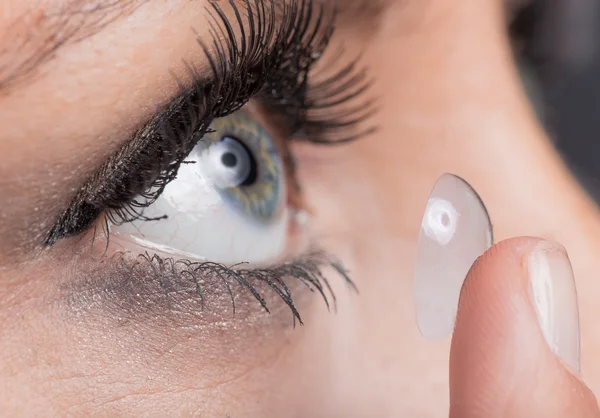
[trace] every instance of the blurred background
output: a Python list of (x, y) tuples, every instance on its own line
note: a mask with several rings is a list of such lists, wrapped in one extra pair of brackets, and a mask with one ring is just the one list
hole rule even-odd
[(573, 171), (595, 199), (600, 203), (600, 115), (600, 0), (509, 0), (510, 30), (525, 86), (539, 117)]

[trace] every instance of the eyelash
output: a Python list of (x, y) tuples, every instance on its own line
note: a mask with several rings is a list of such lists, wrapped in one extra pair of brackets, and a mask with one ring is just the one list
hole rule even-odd
[[(293, 277), (313, 292), (317, 292), (325, 303), (328, 310), (337, 310), (337, 300), (329, 282), (322, 272), (324, 268), (330, 268), (339, 275), (352, 290), (359, 291), (340, 262), (321, 250), (311, 250), (295, 260), (270, 268), (244, 269), (242, 264), (230, 266), (212, 262), (192, 262), (188, 260), (177, 260), (146, 253), (138, 255), (134, 260), (128, 259), (127, 253), (117, 253), (111, 259), (121, 267), (119, 275), (140, 283), (136, 278), (141, 275), (146, 280), (151, 279), (158, 283), (166, 296), (173, 292), (180, 298), (187, 295), (200, 299), (200, 313), (205, 309), (205, 286), (212, 288), (222, 286), (229, 296), (232, 304), (232, 315), (236, 315), (236, 296), (231, 285), (236, 284), (250, 293), (266, 312), (270, 313), (268, 305), (260, 290), (262, 284), (273, 290), (292, 312), (294, 327), (298, 323), (303, 326), (302, 318), (294, 303), (290, 289), (283, 279), (287, 277)], [(139, 286), (136, 293), (140, 293)]]
[[(205, 83), (197, 70), (188, 64), (188, 72), (194, 81), (191, 88), (181, 96), (185, 101), (178, 106), (176, 111), (161, 122), (161, 144), (171, 143), (162, 164), (153, 166), (156, 177), (151, 186), (135, 192), (134, 196), (141, 196), (143, 200), (129, 199), (128, 205), (122, 206), (123, 197), (119, 197), (117, 205), (111, 206), (110, 221), (116, 224), (141, 219), (152, 221), (157, 219), (143, 217), (143, 209), (153, 203), (167, 186), (176, 176), (177, 170), (191, 150), (206, 133), (213, 119), (227, 116), (243, 107), (253, 97), (273, 116), (279, 116), (288, 137), (326, 145), (346, 143), (367, 135), (374, 130), (369, 127), (358, 133), (354, 132), (357, 125), (369, 118), (374, 111), (373, 101), (362, 102), (360, 106), (335, 112), (337, 108), (366, 92), (371, 84), (364, 69), (358, 69), (356, 61), (351, 61), (346, 67), (316, 83), (309, 83), (309, 72), (324, 51), (333, 32), (335, 13), (333, 9), (328, 22), (323, 26), (327, 11), (322, 4), (319, 10), (314, 9), (314, 0), (301, 0), (283, 3), (281, 13), (285, 20), (278, 25), (275, 21), (276, 0), (252, 0), (243, 0), (248, 17), (245, 23), (235, 2), (231, 4), (236, 16), (236, 24), (242, 35), (239, 42), (234, 34), (235, 29), (215, 0), (210, 2), (213, 9), (210, 35), (213, 39), (212, 46), (207, 45), (198, 37), (198, 42), (210, 64), (212, 75), (210, 83)], [(265, 2), (271, 6), (269, 12), (265, 12)], [(141, 183), (147, 183), (147, 175), (143, 175)], [(314, 30), (309, 30), (310, 23), (315, 22)], [(250, 41), (245, 36), (246, 30)]]
[[(360, 106), (347, 106), (348, 102), (365, 95), (371, 84), (364, 69), (358, 67), (358, 58), (333, 74), (322, 73), (320, 79), (311, 71), (329, 42), (334, 29), (336, 9), (327, 10), (323, 3), (316, 7), (313, 0), (288, 1), (276, 6), (277, 0), (247, 0), (229, 3), (235, 15), (235, 21), (231, 23), (215, 0), (210, 2), (210, 35), (214, 40), (209, 46), (198, 37), (198, 42), (210, 65), (212, 75), (208, 81), (191, 64), (186, 66), (192, 81), (191, 88), (176, 78), (182, 94), (139, 130), (134, 139), (117, 152), (96, 174), (90, 183), (101, 186), (83, 188), (46, 237), (44, 244), (48, 246), (65, 237), (78, 235), (94, 224), (104, 212), (107, 221), (117, 224), (141, 219), (151, 221), (159, 220), (144, 217), (143, 211), (157, 199), (165, 188), (176, 176), (178, 169), (194, 146), (204, 135), (213, 119), (226, 116), (238, 110), (253, 97), (283, 126), (289, 139), (328, 145), (348, 142), (373, 133), (371, 126), (359, 132), (357, 128), (375, 112), (372, 100), (361, 101)], [(319, 270), (325, 265), (332, 265), (348, 282), (352, 283), (339, 264), (324, 262), (327, 257), (321, 255), (318, 263), (306, 263), (306, 258), (266, 270), (240, 270), (213, 263), (195, 263), (165, 259), (156, 256), (148, 257), (148, 270), (155, 271), (155, 265), (185, 267), (178, 274), (196, 276), (210, 267), (239, 283), (254, 295), (264, 309), (268, 311), (265, 301), (245, 277), (267, 283), (286, 303), (297, 320), (301, 320), (282, 277), (295, 277), (319, 291), (328, 304), (328, 300), (321, 283), (329, 286)], [(276, 20), (277, 14), (282, 18), (280, 24)], [(242, 36), (236, 37), (236, 28)]]

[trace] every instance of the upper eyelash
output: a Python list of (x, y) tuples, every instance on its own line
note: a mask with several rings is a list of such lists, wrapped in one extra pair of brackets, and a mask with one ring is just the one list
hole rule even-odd
[[(44, 240), (44, 245), (51, 245), (61, 238), (79, 234), (92, 225), (103, 212), (107, 211), (112, 221), (118, 223), (143, 218), (143, 209), (155, 201), (169, 182), (175, 178), (179, 167), (200, 138), (205, 134), (212, 119), (233, 113), (255, 95), (268, 110), (280, 115), (289, 129), (289, 135), (302, 134), (308, 140), (317, 143), (335, 143), (347, 141), (371, 132), (370, 127), (359, 133), (343, 136), (372, 113), (371, 102), (354, 109), (342, 107), (334, 117), (325, 116), (340, 105), (366, 91), (370, 84), (363, 70), (359, 72), (356, 61), (332, 75), (323, 77), (310, 88), (308, 81), (309, 71), (322, 54), (332, 34), (336, 15), (335, 7), (329, 10), (322, 4), (315, 6), (313, 0), (286, 1), (278, 6), (276, 0), (247, 0), (229, 2), (235, 13), (235, 22), (242, 35), (240, 39), (236, 38), (234, 28), (217, 2), (212, 0), (212, 22), (210, 31), (214, 41), (210, 46), (197, 39), (210, 64), (212, 75), (207, 83), (197, 69), (188, 64), (187, 68), (194, 81), (189, 89), (180, 83), (183, 93), (141, 129), (102, 166), (74, 198), (71, 205), (60, 217)], [(276, 15), (282, 18), (279, 24)]]

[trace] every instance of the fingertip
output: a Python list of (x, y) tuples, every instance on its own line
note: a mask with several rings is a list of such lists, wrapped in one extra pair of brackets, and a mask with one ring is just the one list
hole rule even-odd
[[(476, 309), (480, 306), (493, 306), (499, 303), (501, 298), (508, 294), (522, 290), (527, 283), (527, 278), (523, 271), (523, 258), (544, 240), (533, 237), (517, 237), (502, 241), (492, 246), (475, 260), (468, 272), (460, 292), (458, 312), (467, 309)], [(499, 308), (510, 306), (500, 303)], [(472, 303), (477, 306), (471, 307)]]
[[(564, 353), (572, 357), (576, 343), (578, 357), (578, 333), (573, 333), (573, 325), (563, 326), (577, 317), (576, 296), (572, 277), (566, 277), (564, 260), (557, 266), (556, 257), (561, 257), (561, 247), (533, 237), (520, 237), (501, 242), (493, 246), (476, 260), (468, 274), (461, 292), (450, 354), (450, 378), (451, 416), (497, 416), (500, 409), (503, 416), (593, 416), (597, 412), (595, 399), (589, 390), (562, 365), (574, 362), (557, 358)], [(542, 296), (532, 291), (531, 273), (547, 276), (537, 280)], [(545, 314), (547, 326), (554, 327), (549, 334), (543, 331)], [(535, 258), (549, 252), (553, 256), (540, 261)], [(567, 349), (557, 350), (550, 345), (554, 342)], [(536, 310), (536, 303), (542, 303), (542, 313)], [(574, 294), (575, 301), (561, 301), (562, 298), (572, 299)], [(531, 260), (539, 264), (532, 269)], [(573, 291), (567, 289), (571, 280)]]
[[(528, 340), (532, 337), (521, 331), (528, 328), (518, 322), (527, 320), (531, 315), (523, 317), (522, 313), (527, 311), (527, 302), (523, 296), (523, 276), (521, 264), (522, 256), (540, 241), (534, 238), (524, 237), (501, 242), (493, 246), (475, 261), (468, 274), (461, 291), (450, 353), (450, 385), (451, 407), (456, 416), (469, 416), (470, 411), (481, 409), (487, 410), (495, 403), (502, 404), (506, 403), (508, 394), (502, 386), (518, 377), (530, 363), (516, 364), (521, 357), (515, 356), (515, 352), (519, 352), (519, 346), (532, 347)], [(521, 352), (526, 357), (534, 357), (534, 352)]]

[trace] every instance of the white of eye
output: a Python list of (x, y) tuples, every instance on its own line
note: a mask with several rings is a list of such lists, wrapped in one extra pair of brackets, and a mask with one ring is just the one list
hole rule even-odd
[[(168, 217), (157, 221), (138, 220), (110, 227), (113, 240), (126, 247), (133, 243), (152, 251), (157, 251), (179, 258), (201, 261), (206, 260), (228, 264), (233, 264), (245, 262), (258, 265), (274, 261), (283, 254), (287, 244), (289, 211), (286, 206), (268, 223), (258, 222), (235, 208), (220, 192), (221, 188), (239, 184), (247, 177), (246, 166), (251, 162), (242, 144), (237, 149), (228, 138), (207, 148), (201, 141), (186, 159), (195, 163), (182, 164), (175, 179), (169, 183), (156, 201), (144, 210), (143, 215), (148, 218)], [(223, 161), (223, 155), (229, 153), (236, 156), (238, 165), (229, 168)], [(279, 184), (285, 196), (285, 181), (282, 177)]]

